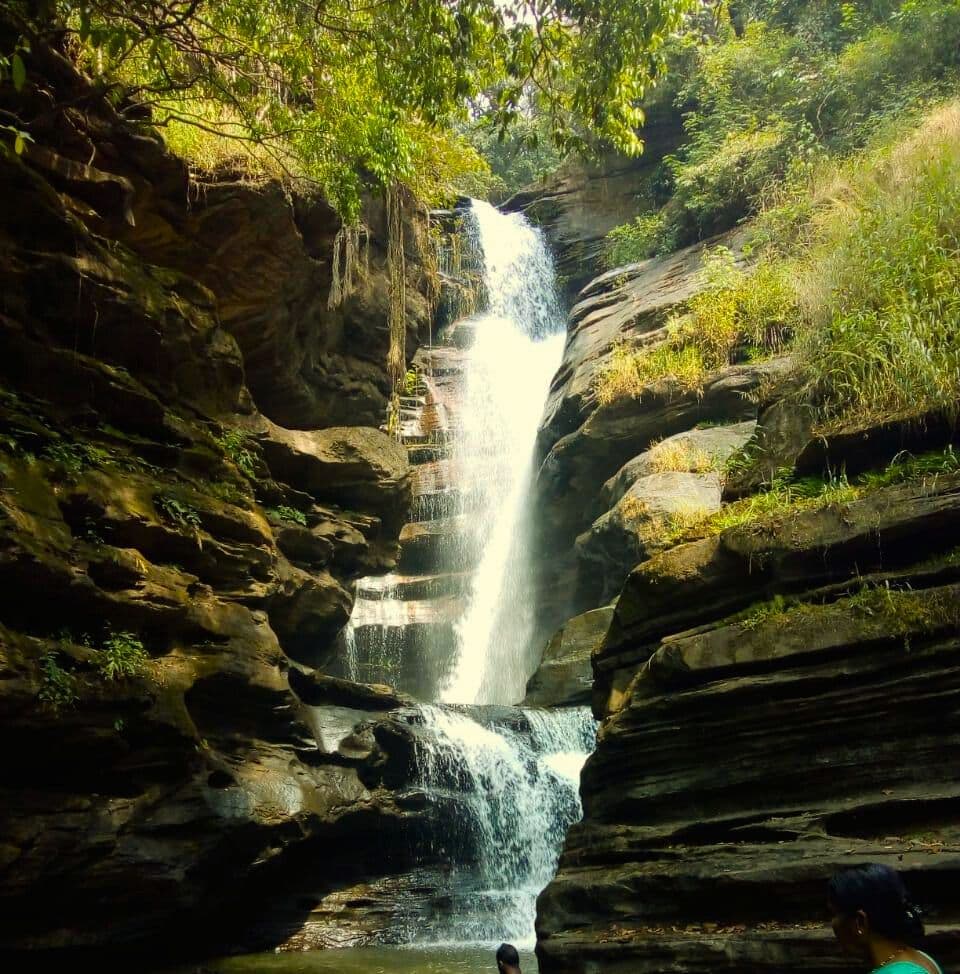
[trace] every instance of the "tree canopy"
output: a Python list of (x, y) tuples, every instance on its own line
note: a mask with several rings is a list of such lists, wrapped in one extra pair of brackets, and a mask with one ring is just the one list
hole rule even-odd
[(317, 181), (348, 219), (356, 211), (363, 185), (403, 182), (427, 200), (450, 192), (457, 178), (479, 167), (477, 154), (454, 130), (472, 105), (481, 105), (493, 128), (504, 132), (532, 98), (549, 119), (552, 138), (562, 150), (604, 143), (631, 154), (642, 150), (640, 100), (658, 73), (661, 47), (692, 0), (314, 0), (17, 0), (7, 5), (21, 21), (27, 40), (51, 32), (74, 40), (88, 70), (126, 105), (151, 106), (154, 123), (178, 138), (225, 139), (285, 173)]

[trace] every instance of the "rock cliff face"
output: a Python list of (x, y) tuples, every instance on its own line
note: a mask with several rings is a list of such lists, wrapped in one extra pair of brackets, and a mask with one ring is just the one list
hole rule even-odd
[[(631, 489), (659, 494), (656, 506), (663, 514), (687, 501), (685, 483), (663, 481), (658, 484), (620, 469), (640, 457), (661, 439), (688, 432), (698, 425), (732, 425), (720, 453), (750, 437), (746, 424), (756, 420), (757, 408), (749, 394), (787, 369), (783, 360), (737, 366), (712, 378), (701, 390), (678, 395), (667, 382), (652, 388), (640, 398), (600, 404), (594, 392), (596, 382), (618, 348), (651, 345), (666, 338), (666, 319), (698, 288), (700, 263), (707, 246), (723, 242), (736, 249), (740, 238), (733, 235), (603, 275), (586, 287), (571, 312), (563, 361), (552, 383), (537, 443), (539, 468), (535, 488), (535, 508), (550, 513), (536, 522), (540, 551), (541, 627), (547, 636), (573, 614), (595, 607), (615, 595), (632, 564), (631, 551), (641, 552), (634, 524), (628, 532), (607, 520), (595, 525)], [(610, 533), (621, 536), (620, 552), (604, 554)], [(648, 462), (645, 474), (686, 471), (682, 467), (671, 472)], [(606, 566), (598, 575), (594, 566), (598, 558)], [(625, 533), (635, 537), (621, 542)]]
[[(287, 198), (278, 187), (222, 181), (199, 187), (157, 140), (130, 127), (57, 53), (37, 51), (18, 110), (35, 139), (23, 156), (0, 156), (0, 603), (0, 715), (7, 759), (0, 791), (0, 949), (157, 943), (172, 929), (183, 945), (214, 915), (236, 919), (282, 877), (322, 857), (323, 877), (306, 900), (285, 904), (284, 928), (262, 929), (261, 945), (289, 938), (322, 895), (404, 868), (423, 809), (402, 808), (382, 778), (390, 762), (371, 729), (399, 699), (326, 683), (310, 669), (327, 663), (352, 606), (351, 579), (392, 567), (411, 496), (407, 453), (378, 429), (388, 388), (383, 215), (370, 204), (371, 268), (356, 296), (329, 312), (330, 246), (340, 223), (323, 201)], [(428, 311), (419, 267), (411, 259), (408, 313), (411, 348)], [(337, 921), (363, 937), (363, 905), (341, 905)]]
[(558, 172), (541, 183), (519, 192), (504, 204), (505, 209), (522, 211), (549, 235), (556, 257), (559, 282), (568, 297), (572, 298), (601, 271), (605, 236), (614, 227), (627, 222), (643, 208), (642, 200), (650, 194), (650, 185), (662, 160), (677, 149), (683, 138), (682, 115), (667, 98), (647, 107), (647, 120), (643, 130), (645, 149), (640, 157), (628, 158), (612, 154), (588, 163), (573, 157)]
[[(602, 276), (585, 289), (571, 315), (565, 358), (555, 380), (541, 433), (537, 494), (544, 568), (540, 592), (545, 632), (562, 624), (530, 686), (531, 695), (582, 693), (585, 657), (592, 657), (594, 711), (604, 721), (581, 783), (585, 819), (569, 833), (557, 876), (538, 902), (538, 953), (542, 971), (832, 972), (845, 968), (824, 918), (824, 883), (835, 868), (878, 859), (898, 867), (927, 912), (932, 949), (947, 969), (960, 960), (960, 809), (956, 784), (960, 674), (960, 482), (956, 473), (929, 476), (776, 511), (684, 543), (684, 526), (738, 497), (747, 497), (784, 466), (806, 474), (882, 470), (900, 450), (942, 449), (956, 437), (952, 424), (936, 418), (816, 437), (810, 411), (789, 396), (790, 360), (734, 365), (708, 379), (699, 393), (680, 394), (666, 384), (604, 406), (595, 401), (595, 382), (619, 342), (633, 348), (662, 340), (664, 317), (696, 292), (701, 246)], [(752, 463), (727, 463), (746, 444)]]

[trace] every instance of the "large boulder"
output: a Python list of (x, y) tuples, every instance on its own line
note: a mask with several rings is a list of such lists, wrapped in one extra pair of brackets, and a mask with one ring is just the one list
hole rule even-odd
[(737, 424), (699, 427), (667, 437), (625, 463), (600, 489), (600, 503), (603, 509), (609, 509), (618, 502), (638, 479), (657, 473), (672, 472), (706, 473), (713, 472), (726, 476), (725, 467), (729, 459), (749, 442), (756, 428), (756, 421), (750, 420)]
[(278, 480), (294, 485), (317, 500), (336, 503), (344, 507), (367, 507), (377, 510), (388, 524), (398, 528), (409, 507), (410, 499), (409, 465), (405, 448), (393, 438), (376, 429), (364, 427), (339, 427), (314, 430), (288, 430), (260, 417), (251, 426), (272, 475)]
[(755, 419), (756, 408), (750, 397), (764, 383), (775, 379), (790, 368), (790, 359), (780, 358), (756, 363), (731, 366), (709, 378), (700, 391), (679, 392), (665, 382), (653, 386), (639, 398), (625, 398), (596, 409), (577, 430), (560, 438), (545, 456), (538, 472), (535, 488), (538, 505), (551, 510), (547, 531), (556, 536), (574, 532), (584, 519), (584, 511), (591, 510), (603, 485), (628, 460), (649, 448), (656, 440), (690, 430), (699, 423), (717, 423), (738, 424)]
[(625, 579), (633, 567), (670, 542), (670, 535), (689, 522), (704, 518), (719, 510), (721, 505), (721, 481), (717, 473), (666, 472), (652, 474), (638, 478), (612, 508), (595, 520), (591, 528), (576, 539), (576, 550), (580, 565), (581, 589), (598, 602), (608, 601), (619, 593)]
[(523, 706), (554, 707), (588, 705), (591, 701), (593, 677), (591, 661), (592, 654), (601, 646), (613, 614), (613, 606), (609, 605), (584, 613), (569, 620), (551, 639), (544, 652), (542, 662), (528, 682)]

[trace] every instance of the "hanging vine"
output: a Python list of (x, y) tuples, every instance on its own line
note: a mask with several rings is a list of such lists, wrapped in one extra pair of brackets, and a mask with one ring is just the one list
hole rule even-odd
[(431, 223), (429, 207), (419, 204), (412, 223), (413, 239), (422, 273), (423, 291), (428, 303), (428, 315), (432, 318), (439, 303), (441, 292), (441, 270), (439, 260), (440, 242), (443, 236), (438, 225)]
[(327, 305), (328, 309), (332, 310), (338, 307), (354, 293), (359, 282), (369, 273), (369, 230), (362, 224), (351, 226), (344, 224), (336, 234), (333, 245), (331, 285)]
[(388, 320), (390, 342), (388, 356), (388, 372), (391, 388), (387, 425), (388, 432), (400, 439), (400, 398), (405, 388), (406, 372), (406, 275), (403, 232), (401, 188), (399, 183), (393, 183), (386, 192), (387, 225), (388, 235), (387, 258), (390, 294)]

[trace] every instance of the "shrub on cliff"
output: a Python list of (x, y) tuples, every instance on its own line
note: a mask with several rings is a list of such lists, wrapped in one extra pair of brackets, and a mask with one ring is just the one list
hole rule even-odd
[(772, 262), (762, 261), (749, 272), (738, 270), (731, 251), (721, 247), (708, 252), (704, 260), (704, 288), (690, 300), (685, 311), (675, 315), (667, 322), (668, 337), (660, 343), (633, 351), (622, 345), (614, 348), (611, 365), (599, 376), (595, 389), (598, 401), (608, 403), (625, 396), (638, 396), (653, 382), (669, 380), (686, 392), (699, 389), (708, 375), (735, 361), (752, 359), (782, 349), (792, 336), (798, 321), (797, 298), (793, 281), (784, 268)]
[(127, 632), (110, 632), (96, 658), (96, 663), (101, 676), (106, 681), (113, 681), (137, 675), (142, 671), (149, 658), (140, 639), (134, 634)]

